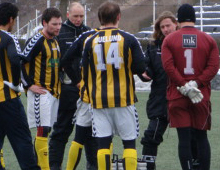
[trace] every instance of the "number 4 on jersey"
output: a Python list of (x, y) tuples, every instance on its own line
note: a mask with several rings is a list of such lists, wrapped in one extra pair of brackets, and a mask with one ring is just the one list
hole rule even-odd
[(118, 43), (111, 43), (111, 44), (108, 51), (107, 56), (107, 64), (114, 64), (115, 69), (120, 69), (121, 62), (122, 64), (123, 62), (122, 56), (121, 58), (119, 55), (120, 53), (119, 52)]

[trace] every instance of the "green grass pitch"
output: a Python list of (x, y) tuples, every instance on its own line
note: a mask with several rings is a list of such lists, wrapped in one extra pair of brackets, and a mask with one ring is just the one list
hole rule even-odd
[[(168, 128), (164, 136), (164, 141), (159, 147), (157, 161), (157, 170), (181, 170), (180, 165), (178, 158), (177, 147), (178, 143), (177, 142), (177, 137), (176, 130), (172, 128)], [(220, 91), (212, 91), (212, 95), (211, 99), (212, 105), (212, 129), (208, 132), (211, 148), (211, 170), (220, 170), (220, 155), (219, 157), (220, 149), (219, 145), (220, 137), (220, 132), (219, 134), (220, 128)], [(142, 145), (140, 144), (140, 140), (143, 135), (144, 131), (148, 124), (148, 120), (146, 114), (146, 100), (147, 102), (149, 92), (137, 92), (138, 99), (139, 101), (136, 105), (139, 114), (140, 128), (140, 136), (137, 140), (136, 144), (139, 158), (141, 157), (141, 153)], [(4, 156), (7, 170), (20, 170), (17, 160), (13, 151), (6, 137), (4, 144)], [(113, 152), (121, 157), (123, 150), (121, 140), (116, 135), (113, 141), (114, 148)], [(70, 137), (68, 143), (66, 147), (64, 159), (62, 168), (65, 169), (68, 154), (68, 150), (70, 146), (72, 140), (74, 136), (74, 131)], [(85, 160), (84, 151), (80, 163), (77, 169), (81, 170), (85, 170), (86, 161)], [(23, 93), (21, 97), (23, 103), (26, 109), (26, 98)], [(31, 130), (33, 139), (37, 130), (33, 129)]]

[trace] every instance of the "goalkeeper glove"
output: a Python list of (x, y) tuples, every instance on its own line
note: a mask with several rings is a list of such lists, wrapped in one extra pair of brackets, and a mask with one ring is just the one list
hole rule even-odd
[(196, 82), (197, 81), (190, 80), (188, 83), (190, 86), (198, 88), (198, 86)]
[(188, 98), (189, 97), (193, 104), (201, 102), (203, 98), (203, 96), (201, 92), (198, 88), (194, 87), (193, 86), (187, 94)]
[(177, 88), (177, 89), (182, 95), (187, 96), (187, 93), (190, 91), (191, 87), (189, 84), (190, 83), (186, 83), (184, 86), (178, 87)]
[(11, 83), (7, 81), (3, 81), (5, 85), (9, 86), (10, 88), (17, 92), (20, 92), (22, 90), (20, 86), (19, 85), (15, 86)]
[(192, 81), (190, 81), (183, 86), (179, 87), (177, 87), (177, 90), (180, 91), (181, 94), (185, 96), (187, 96), (188, 92), (190, 91), (192, 87), (198, 88), (198, 86), (196, 82), (197, 81), (190, 80)]
[(192, 102), (192, 103), (196, 104), (194, 103), (198, 103), (202, 101), (203, 97), (202, 93), (201, 92), (198, 88), (198, 86), (196, 82), (197, 81), (190, 80), (192, 81), (190, 81), (183, 86), (179, 87), (177, 87), (177, 89), (182, 95), (187, 96), (189, 97)]

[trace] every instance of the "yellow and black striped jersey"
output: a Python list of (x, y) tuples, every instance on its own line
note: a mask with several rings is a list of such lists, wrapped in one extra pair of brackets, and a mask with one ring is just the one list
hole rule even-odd
[(19, 84), (20, 80), (20, 62), (21, 50), (17, 39), (15, 36), (8, 32), (3, 30), (0, 30), (0, 78), (0, 102), (3, 102), (9, 99), (17, 98), (20, 94), (9, 88), (8, 86), (4, 85), (3, 81), (6, 81), (11, 82), (16, 86)]
[[(88, 39), (98, 31), (98, 29), (93, 29), (95, 30), (90, 30), (81, 34), (73, 43), (62, 59), (60, 65), (63, 66), (65, 71), (72, 80), (73, 81), (78, 77), (75, 73), (77, 72), (77, 70), (73, 68), (71, 63), (77, 61), (75, 62), (79, 62), (77, 58), (79, 58), (81, 61), (82, 56), (82, 52), (85, 44), (85, 41)], [(80, 97), (83, 102), (89, 103), (89, 100), (85, 86), (85, 84), (82, 77), (84, 75), (82, 74), (83, 72), (81, 68), (80, 92)], [(78, 69), (79, 72), (80, 70), (80, 68), (76, 68)]]
[(88, 93), (92, 107), (97, 108), (123, 107), (134, 104), (135, 100), (135, 86), (134, 81), (133, 74), (142, 74), (145, 70), (145, 61), (143, 52), (141, 47), (139, 43), (136, 38), (132, 35), (128, 33), (118, 29), (112, 28), (107, 28), (99, 31), (90, 38), (86, 43), (83, 55), (83, 59), (82, 63), (84, 72), (83, 74), (86, 88), (88, 89)]
[(58, 98), (60, 91), (60, 85), (58, 73), (59, 65), (59, 60), (61, 55), (58, 43), (56, 39), (46, 39), (42, 32), (36, 34), (27, 44), (23, 52), (24, 59), (22, 60), (24, 61), (22, 65), (22, 82), (24, 86), (25, 87), (29, 87), (34, 84), (46, 88), (54, 97)]

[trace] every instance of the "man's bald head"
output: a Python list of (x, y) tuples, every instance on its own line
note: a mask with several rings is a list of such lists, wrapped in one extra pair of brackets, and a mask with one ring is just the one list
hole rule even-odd
[(76, 26), (78, 27), (79, 26), (82, 24), (84, 17), (84, 8), (81, 4), (77, 2), (74, 2), (70, 4), (69, 7), (67, 14), (67, 18)]

